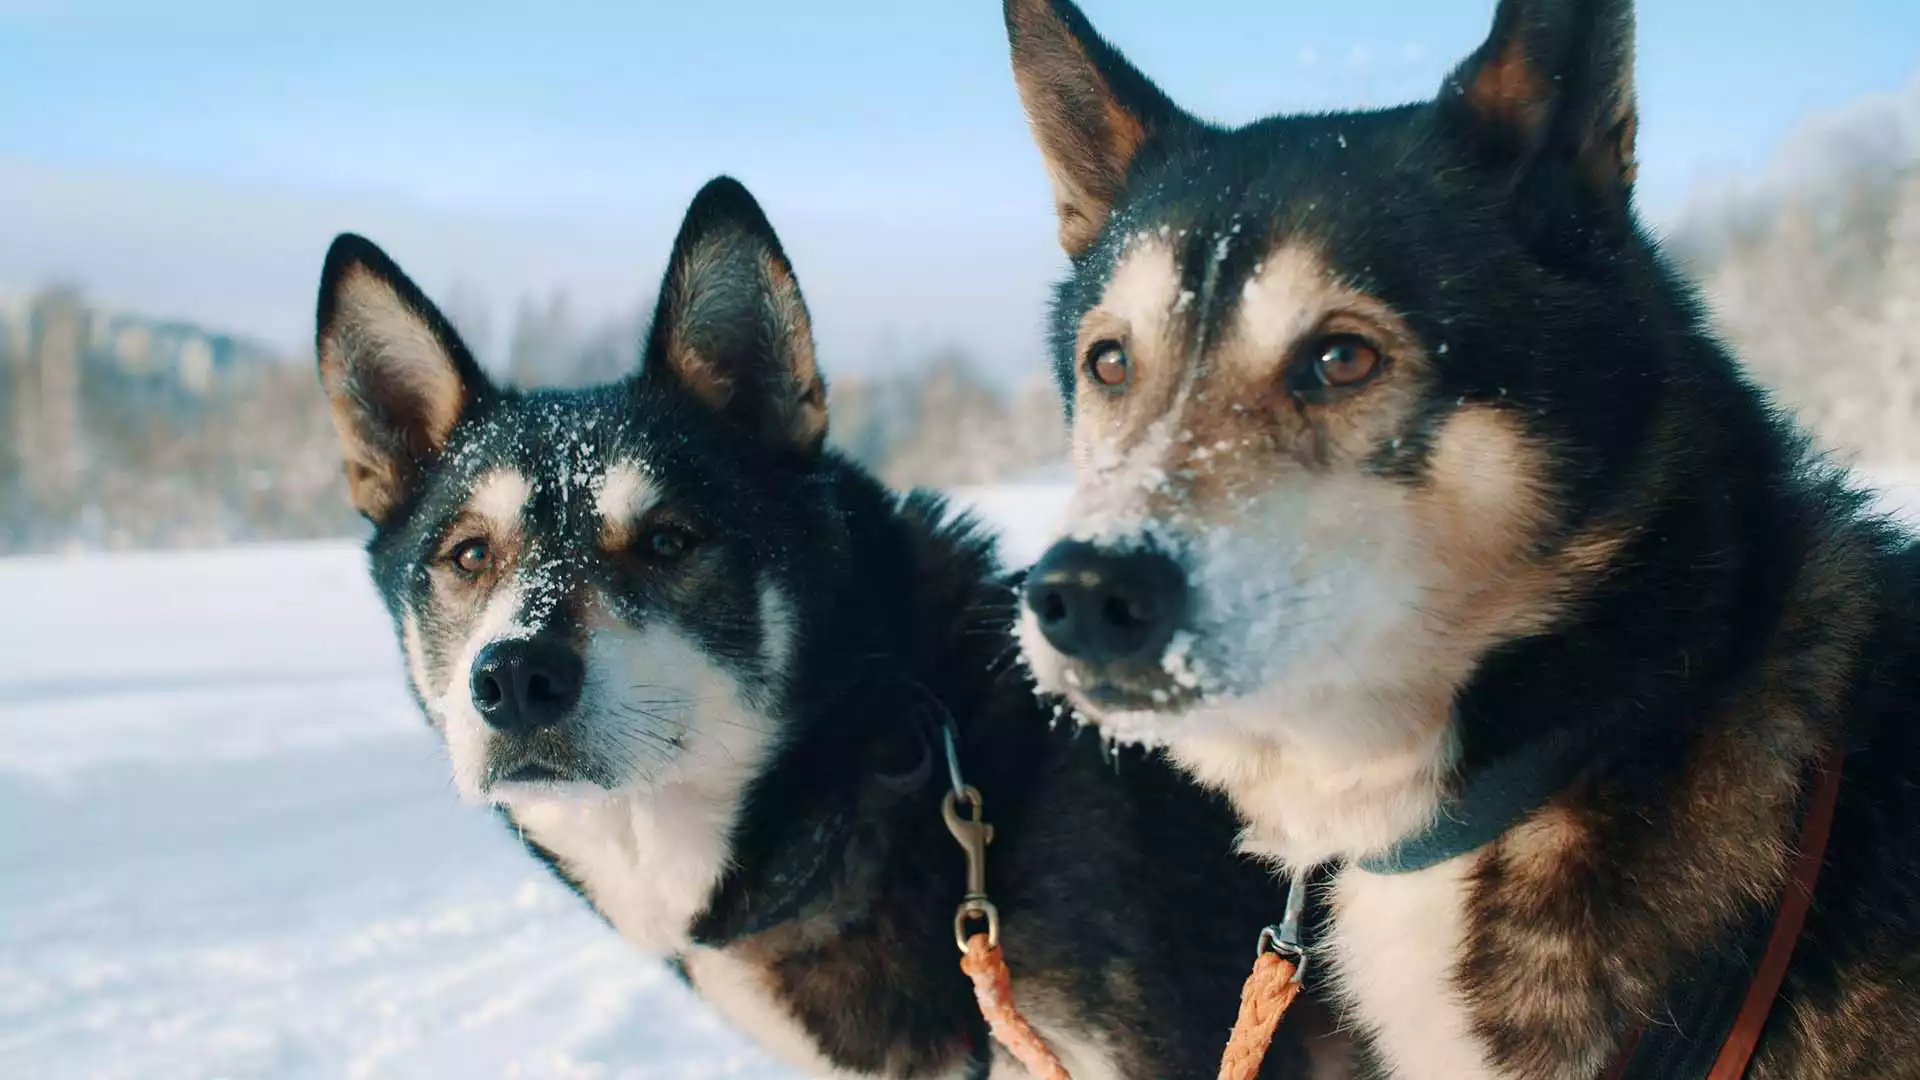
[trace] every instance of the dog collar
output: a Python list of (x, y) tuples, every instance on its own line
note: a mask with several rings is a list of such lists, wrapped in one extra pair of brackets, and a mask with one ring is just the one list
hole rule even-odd
[(1369, 873), (1388, 875), (1410, 873), (1427, 869), (1487, 845), (1568, 786), (1590, 763), (1597, 739), (1590, 731), (1560, 728), (1466, 775), (1457, 792), (1443, 800), (1430, 825), (1399, 840), (1385, 851), (1355, 860), (1354, 866)]

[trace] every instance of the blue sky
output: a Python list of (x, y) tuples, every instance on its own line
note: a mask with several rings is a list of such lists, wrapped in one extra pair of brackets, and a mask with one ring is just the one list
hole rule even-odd
[[(1043, 285), (1058, 268), (1044, 183), (1011, 87), (998, 11), (990, 0), (505, 4), (348, 0), (319, 4), (194, 0), (0, 0), (0, 232), (0, 278), (19, 284), (65, 275), (123, 303), (225, 324), (291, 344), (301, 339), (318, 258), (333, 230), (355, 227), (382, 242), (434, 292), (459, 286), (505, 310), (522, 294), (564, 287), (587, 316), (635, 306), (652, 288), (683, 201), (710, 174), (733, 171), (757, 191), (788, 240), (820, 325), (827, 364), (855, 368), (953, 343), (1008, 371), (1033, 363)], [(1659, 221), (1701, 181), (1753, 173), (1804, 117), (1908, 86), (1920, 64), (1920, 5), (1904, 0), (1765, 2), (1662, 0), (1641, 5), (1642, 206)], [(1492, 0), (1259, 0), (1086, 0), (1093, 21), (1190, 110), (1231, 122), (1275, 111), (1395, 102), (1429, 94), (1445, 69), (1484, 35)]]

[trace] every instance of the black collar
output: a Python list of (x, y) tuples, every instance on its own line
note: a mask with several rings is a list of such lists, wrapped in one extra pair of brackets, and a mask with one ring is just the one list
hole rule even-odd
[(1598, 737), (1586, 729), (1558, 729), (1466, 775), (1457, 793), (1443, 800), (1431, 824), (1403, 838), (1382, 852), (1355, 860), (1354, 865), (1365, 872), (1387, 875), (1409, 873), (1427, 869), (1485, 846), (1565, 789), (1591, 762), (1598, 747)]

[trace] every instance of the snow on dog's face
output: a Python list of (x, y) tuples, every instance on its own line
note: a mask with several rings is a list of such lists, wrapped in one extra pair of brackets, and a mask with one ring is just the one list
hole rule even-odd
[[(1275, 848), (1306, 861), (1378, 847), (1422, 821), (1458, 747), (1449, 709), (1461, 685), (1495, 648), (1553, 624), (1586, 573), (1604, 565), (1620, 541), (1603, 514), (1582, 520), (1574, 488), (1602, 490), (1634, 463), (1651, 417), (1633, 359), (1642, 329), (1620, 299), (1634, 284), (1610, 280), (1612, 246), (1629, 241), (1632, 113), (1624, 59), (1631, 18), (1602, 7), (1506, 0), (1491, 37), (1431, 102), (1381, 111), (1275, 118), (1227, 131), (1185, 115), (1097, 35), (1068, 0), (1007, 0), (1014, 72), (1055, 191), (1062, 242), (1074, 261), (1053, 305), (1054, 366), (1070, 413), (1078, 483), (1063, 537), (1030, 574), (1020, 637), (1036, 677), (1118, 738), (1167, 743), (1196, 774), (1229, 790), (1257, 822), (1256, 790), (1298, 789)], [(1370, 792), (1360, 807), (1339, 793)]]
[(732, 181), (715, 181), (695, 201), (676, 246), (640, 374), (621, 384), (582, 391), (521, 393), (491, 386), (445, 319), (377, 248), (353, 236), (337, 240), (324, 269), (318, 337), (322, 379), (332, 402), (355, 504), (377, 526), (369, 555), (403, 645), (413, 690), (447, 746), (457, 787), (468, 798), (512, 805), (695, 786), (732, 802), (777, 744), (805, 569), (788, 556), (805, 530), (826, 529), (793, 479), (818, 452), (825, 432), (824, 388), (814, 369), (808, 320), (791, 269), (753, 200)]
[[(1477, 610), (1481, 585), (1518, 555), (1538, 501), (1523, 434), (1498, 411), (1462, 408), (1418, 432), (1420, 463), (1410, 461), (1432, 365), (1418, 338), (1383, 302), (1339, 283), (1309, 245), (1288, 241), (1265, 247), (1226, 299), (1184, 291), (1180, 231), (1150, 229), (1127, 238), (1098, 301), (1079, 320), (1072, 438), (1078, 481), (1063, 540), (1037, 565), (1022, 628), (1027, 652), (1043, 684), (1065, 691), (1119, 737), (1151, 740), (1163, 734), (1158, 717), (1180, 715), (1185, 728), (1289, 719), (1363, 751), (1398, 744), (1410, 733), (1393, 728), (1400, 709), (1353, 710), (1355, 682), (1383, 697), (1417, 692), (1417, 673), (1462, 662), (1442, 655), (1472, 635), (1462, 622), (1501, 618), (1502, 612)], [(1209, 305), (1221, 313), (1205, 335), (1194, 325)], [(1409, 485), (1395, 470), (1416, 467), (1429, 482)]]

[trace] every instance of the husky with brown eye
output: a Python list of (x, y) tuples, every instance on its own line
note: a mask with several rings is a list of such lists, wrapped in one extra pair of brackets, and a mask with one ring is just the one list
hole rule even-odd
[[(819, 1077), (1019, 1077), (1025, 1073), (991, 1041), (956, 952), (954, 913), (968, 887), (966, 858), (943, 819), (949, 731), (965, 782), (981, 790), (994, 835), (985, 867), (1018, 1006), (1077, 1080), (1139, 1080), (1210, 1073), (1233, 1011), (1249, 928), (1285, 899), (1263, 868), (1232, 853), (1232, 811), (1153, 754), (1109, 759), (1096, 741), (1048, 728), (1055, 702), (1038, 698), (1014, 661), (1015, 581), (997, 566), (991, 540), (928, 494), (896, 495), (825, 444), (828, 402), (795, 272), (759, 207), (740, 184), (720, 178), (695, 198), (674, 248), (639, 372), (618, 384), (575, 392), (508, 390), (489, 381), (447, 321), (379, 248), (342, 236), (325, 260), (317, 347), (355, 504), (376, 526), (368, 555), (424, 715), (444, 740), (455, 788), (469, 800), (497, 808), (530, 848), (641, 952), (675, 962), (697, 992), (775, 1055)], [(1345, 1039), (1301, 1029), (1276, 1046), (1265, 1077), (1340, 1076)]]
[(1920, 554), (1756, 391), (1635, 212), (1634, 18), (1629, 0), (1500, 0), (1489, 35), (1426, 100), (1386, 109), (1269, 118), (1234, 129), (1197, 120), (1170, 101), (1066, 0), (1004, 0), (1014, 77), (1045, 167), (1070, 268), (1052, 306), (1051, 353), (1072, 429), (1077, 488), (1059, 540), (1028, 577), (1019, 634), (1036, 680), (1114, 738), (1162, 746), (1200, 781), (1229, 795), (1248, 824), (1241, 846), (1288, 872), (1326, 866), (1331, 920), (1316, 944), (1376, 1068), (1401, 1079), (1920, 1076)]

